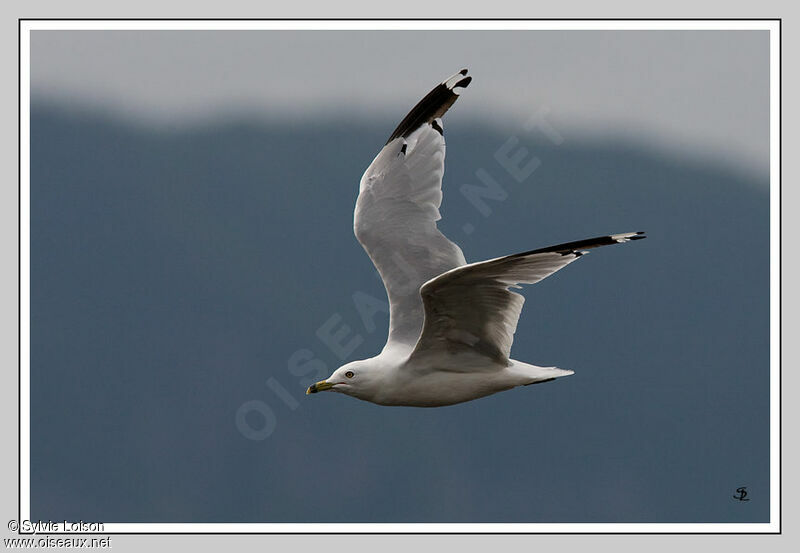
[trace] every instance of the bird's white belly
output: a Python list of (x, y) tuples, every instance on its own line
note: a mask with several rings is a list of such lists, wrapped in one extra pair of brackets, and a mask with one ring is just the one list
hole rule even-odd
[(400, 380), (383, 390), (373, 401), (378, 404), (387, 405), (430, 407), (450, 405), (472, 400), (512, 388), (522, 383), (504, 368), (475, 372), (459, 372), (440, 370), (418, 376), (414, 375)]

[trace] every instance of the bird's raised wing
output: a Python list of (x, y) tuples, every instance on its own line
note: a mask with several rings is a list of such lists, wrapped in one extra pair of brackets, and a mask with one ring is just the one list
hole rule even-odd
[(588, 249), (644, 238), (644, 234), (640, 232), (612, 235), (572, 242), (458, 267), (425, 283), (420, 291), (426, 312), (423, 331), (410, 358), (421, 362), (426, 355), (437, 355), (444, 351), (455, 353), (468, 350), (479, 353), (499, 363), (507, 363), (515, 331), (524, 300), (522, 296), (508, 289), (523, 284), (532, 284), (538, 282), (574, 261)]
[(372, 260), (384, 283), (390, 303), (390, 329), (387, 347), (398, 346), (413, 348), (419, 338), (424, 318), (422, 302), (419, 291), (422, 284), (434, 277), (466, 263), (460, 248), (439, 232), (436, 222), (440, 219), (439, 207), (442, 199), (441, 185), (443, 176), (445, 147), (441, 117), (457, 99), (459, 90), (466, 87), (472, 79), (463, 70), (437, 86), (414, 107), (399, 125), (362, 177), (354, 215), (355, 235)]

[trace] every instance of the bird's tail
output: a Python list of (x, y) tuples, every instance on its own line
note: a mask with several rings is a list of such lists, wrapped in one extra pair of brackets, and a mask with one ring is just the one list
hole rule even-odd
[(574, 371), (555, 367), (541, 367), (514, 360), (510, 360), (512, 365), (507, 369), (520, 379), (520, 385), (529, 385), (551, 381), (557, 378), (574, 374)]

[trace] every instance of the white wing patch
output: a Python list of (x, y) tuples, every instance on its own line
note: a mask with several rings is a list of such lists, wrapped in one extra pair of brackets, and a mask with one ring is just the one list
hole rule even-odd
[(419, 290), (423, 283), (440, 274), (465, 263), (463, 254), (458, 246), (449, 240), (438, 230), (436, 222), (441, 218), (439, 208), (442, 198), (441, 182), (444, 170), (445, 146), (443, 136), (429, 124), (424, 124), (406, 138), (396, 138), (384, 147), (363, 176), (355, 211), (354, 228), (356, 236), (376, 266), (387, 290), (390, 306), (390, 331), (387, 346), (403, 344), (410, 348), (414, 346), (421, 332), (424, 316)]

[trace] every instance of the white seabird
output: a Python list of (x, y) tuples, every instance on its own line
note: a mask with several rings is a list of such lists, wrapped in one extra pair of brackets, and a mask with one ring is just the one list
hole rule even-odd
[(344, 364), (328, 378), (309, 387), (306, 394), (330, 390), (382, 405), (433, 407), (465, 402), (519, 386), (536, 384), (574, 373), (557, 367), (541, 367), (511, 359), (510, 350), (524, 298), (508, 289), (540, 281), (579, 258), (587, 249), (645, 238), (642, 231), (598, 237), (467, 264), (461, 249), (438, 230), (445, 148), (441, 118), (471, 81), (466, 68), (438, 85), (408, 113), (363, 175), (354, 214), (354, 233), (377, 268), (385, 286), (390, 304), (390, 325), (387, 343), (379, 356)]

